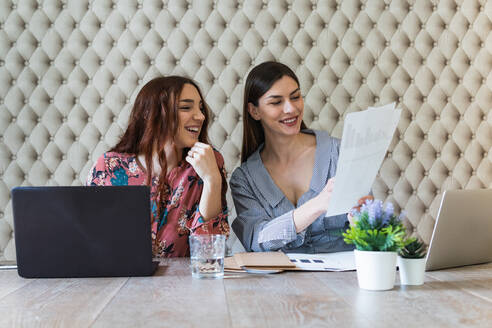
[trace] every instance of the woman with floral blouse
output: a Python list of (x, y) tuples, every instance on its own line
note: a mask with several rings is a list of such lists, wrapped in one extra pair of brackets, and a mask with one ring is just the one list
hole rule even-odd
[(195, 82), (187, 78), (175, 76), (157, 78), (148, 82), (137, 95), (127, 129), (118, 144), (109, 151), (101, 155), (90, 171), (87, 184), (95, 186), (140, 185), (149, 185), (151, 189), (151, 212), (153, 248), (154, 257), (176, 257), (189, 256), (188, 235), (193, 234), (229, 234), (229, 227), (227, 219), (227, 206), (225, 196), (227, 185), (225, 177), (223, 156), (209, 145), (207, 134), (207, 125), (209, 121), (208, 109)]

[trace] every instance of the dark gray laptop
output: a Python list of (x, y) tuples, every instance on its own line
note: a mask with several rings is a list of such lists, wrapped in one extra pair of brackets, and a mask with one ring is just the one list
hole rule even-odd
[(479, 189), (477, 190), (449, 190), (444, 192), (434, 228), (426, 260), (426, 271), (491, 262), (492, 260), (492, 189)]
[(72, 187), (17, 187), (12, 190), (12, 196), (17, 263), (19, 275), (26, 278), (141, 276), (152, 275), (157, 267), (152, 261), (151, 229), (150, 222), (150, 191), (148, 186)]

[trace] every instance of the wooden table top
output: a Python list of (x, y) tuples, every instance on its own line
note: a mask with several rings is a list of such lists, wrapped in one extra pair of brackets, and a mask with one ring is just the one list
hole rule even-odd
[(355, 272), (286, 272), (279, 274), (263, 275), (234, 274), (221, 280), (201, 280), (191, 278), (189, 258), (164, 259), (153, 277), (65, 279), (23, 279), (18, 276), (16, 270), (0, 270), (0, 327), (33, 327), (37, 326), (58, 327), (133, 327), (138, 326), (161, 327), (288, 327), (310, 326), (351, 327), (490, 327), (492, 323), (492, 263), (426, 273), (425, 285), (419, 286), (400, 286), (398, 278), (394, 290), (381, 292), (367, 291), (359, 289)]

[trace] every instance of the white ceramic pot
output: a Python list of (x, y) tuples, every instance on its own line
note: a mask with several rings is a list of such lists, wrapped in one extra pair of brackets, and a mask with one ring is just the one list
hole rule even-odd
[(394, 287), (396, 272), (396, 264), (397, 252), (367, 251), (354, 250), (358, 281), (360, 288), (370, 290), (388, 290)]
[(399, 268), (400, 278), (400, 283), (403, 285), (421, 285), (424, 283), (425, 267), (425, 258), (418, 259), (404, 258), (398, 256), (397, 263)]

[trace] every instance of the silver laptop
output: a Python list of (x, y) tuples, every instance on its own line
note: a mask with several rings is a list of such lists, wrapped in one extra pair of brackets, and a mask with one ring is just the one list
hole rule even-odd
[(449, 190), (444, 192), (434, 228), (426, 260), (426, 271), (490, 262), (492, 261), (492, 189), (479, 189), (477, 190)]

